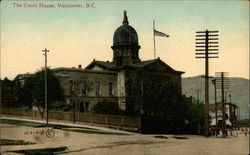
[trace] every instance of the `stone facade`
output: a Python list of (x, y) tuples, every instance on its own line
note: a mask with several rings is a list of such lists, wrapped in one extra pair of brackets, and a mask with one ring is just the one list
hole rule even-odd
[(115, 102), (117, 102), (117, 73), (112, 71), (93, 70), (89, 70), (78, 68), (55, 68), (53, 70), (55, 74), (59, 79), (64, 90), (64, 91), (66, 98), (66, 102), (69, 103), (76, 102), (77, 104), (77, 110), (81, 112), (91, 112), (91, 110), (94, 104), (95, 104), (99, 101), (104, 99), (111, 100)]

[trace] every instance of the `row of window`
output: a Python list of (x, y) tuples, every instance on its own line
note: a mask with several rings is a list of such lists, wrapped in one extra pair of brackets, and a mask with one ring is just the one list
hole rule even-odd
[[(92, 87), (89, 82), (87, 86), (87, 81), (82, 81), (84, 82), (81, 82), (80, 86), (80, 90), (82, 94), (87, 94), (89, 90), (88, 91), (88, 87)], [(95, 81), (95, 95), (102, 95), (101, 86), (102, 86), (100, 81)], [(113, 84), (112, 82), (108, 82), (108, 95), (113, 95)], [(70, 90), (73, 91), (77, 88), (76, 87), (75, 83), (71, 80), (70, 83)], [(88, 86), (89, 85), (91, 86)]]
[(124, 49), (126, 50), (122, 50), (124, 51), (118, 50), (114, 51), (114, 55), (115, 57), (118, 56), (130, 56), (135, 57), (133, 56), (138, 57), (138, 51), (134, 51), (128, 50)]

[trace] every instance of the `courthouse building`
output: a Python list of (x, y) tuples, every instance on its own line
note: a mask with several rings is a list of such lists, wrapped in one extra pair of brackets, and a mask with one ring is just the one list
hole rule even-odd
[[(121, 110), (125, 110), (129, 108), (128, 102), (130, 94), (130, 89), (131, 85), (141, 83), (148, 77), (148, 75), (163, 77), (168, 83), (175, 86), (178, 90), (178, 94), (181, 95), (181, 76), (183, 72), (173, 69), (159, 58), (151, 60), (141, 60), (139, 55), (144, 53), (139, 53), (140, 47), (138, 40), (138, 36), (136, 30), (130, 25), (125, 10), (122, 25), (115, 30), (113, 37), (113, 44), (111, 47), (113, 51), (113, 61), (102, 61), (93, 59), (91, 63), (84, 68), (80, 65), (78, 67), (72, 68), (65, 67), (55, 68), (53, 70), (56, 75), (60, 80), (65, 92), (67, 102), (70, 103), (74, 102), (77, 103), (77, 108), (79, 112), (91, 112), (92, 107), (98, 102), (105, 99), (113, 103), (117, 103)], [(144, 109), (144, 111), (148, 111), (149, 114), (156, 114), (151, 112), (150, 113), (150, 106), (148, 109)], [(142, 76), (140, 71), (147, 73)]]

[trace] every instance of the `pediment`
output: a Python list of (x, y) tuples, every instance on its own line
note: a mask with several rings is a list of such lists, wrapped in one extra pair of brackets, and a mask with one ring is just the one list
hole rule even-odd
[(143, 67), (145, 69), (151, 70), (164, 71), (166, 71), (171, 72), (176, 71), (168, 65), (162, 61), (161, 60), (157, 60)]
[(92, 70), (104, 70), (104, 69), (96, 65), (94, 65), (90, 68), (88, 69)]

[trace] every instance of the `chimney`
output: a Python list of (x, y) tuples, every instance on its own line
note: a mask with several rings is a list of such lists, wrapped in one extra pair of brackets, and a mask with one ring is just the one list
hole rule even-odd
[(82, 65), (78, 65), (78, 68), (81, 69), (82, 69)]

